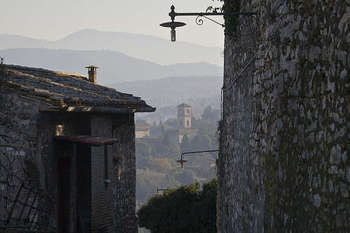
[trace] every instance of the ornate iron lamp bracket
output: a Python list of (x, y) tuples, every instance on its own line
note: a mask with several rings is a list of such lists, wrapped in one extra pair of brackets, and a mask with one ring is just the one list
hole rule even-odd
[(165, 27), (170, 27), (171, 29), (171, 41), (176, 41), (176, 30), (175, 32), (176, 27), (181, 27), (186, 25), (185, 23), (181, 22), (176, 22), (175, 20), (176, 16), (196, 16), (196, 20), (195, 21), (197, 25), (203, 25), (204, 21), (203, 18), (207, 19), (223, 27), (225, 27), (225, 25), (209, 17), (212, 16), (218, 16), (233, 15), (252, 16), (256, 15), (256, 12), (233, 12), (227, 13), (223, 12), (222, 8), (216, 8), (211, 6), (207, 8), (206, 12), (193, 12), (183, 13), (175, 12), (175, 8), (172, 4), (171, 9), (169, 15), (171, 19), (171, 22), (168, 22), (160, 24), (160, 26)]

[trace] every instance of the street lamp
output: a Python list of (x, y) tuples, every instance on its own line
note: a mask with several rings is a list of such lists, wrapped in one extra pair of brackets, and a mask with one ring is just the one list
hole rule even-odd
[(164, 27), (168, 27), (171, 28), (171, 41), (174, 42), (176, 41), (176, 30), (174, 30), (178, 27), (181, 27), (186, 25), (186, 24), (182, 22), (178, 22), (173, 21), (169, 22), (168, 22), (160, 24), (160, 26)]
[(233, 12), (227, 13), (223, 12), (222, 8), (218, 8), (210, 7), (207, 8), (206, 12), (199, 12), (181, 13), (175, 12), (175, 8), (172, 4), (171, 9), (169, 15), (172, 21), (160, 24), (160, 26), (165, 27), (167, 27), (171, 29), (171, 41), (174, 42), (176, 41), (176, 28), (179, 27), (185, 26), (186, 24), (182, 22), (176, 22), (175, 19), (176, 16), (197, 16), (196, 21), (197, 25), (202, 25), (203, 23), (203, 19), (201, 18), (205, 18), (223, 27), (225, 27), (225, 25), (218, 22), (217, 21), (210, 18), (207, 16), (224, 16), (228, 15), (235, 16), (233, 15), (251, 16), (256, 15), (256, 12)]
[(182, 152), (180, 158), (181, 159), (176, 161), (180, 164), (181, 168), (184, 168), (184, 164), (188, 161), (184, 159), (184, 157), (185, 155), (190, 156), (197, 156), (199, 155), (195, 155), (193, 154), (198, 154), (206, 152), (217, 152), (220, 150), (217, 149), (213, 150), (206, 150), (196, 151)]
[(166, 188), (158, 188), (157, 186), (157, 193), (158, 195), (161, 191), (162, 193), (167, 191), (170, 189)]

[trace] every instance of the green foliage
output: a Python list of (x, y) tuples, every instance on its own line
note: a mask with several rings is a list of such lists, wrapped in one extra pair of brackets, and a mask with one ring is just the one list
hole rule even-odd
[(152, 158), (150, 162), (150, 168), (153, 170), (160, 172), (166, 173), (174, 169), (175, 168), (170, 162), (168, 158)]
[(137, 200), (144, 201), (144, 197), (145, 197), (149, 196), (155, 192), (157, 185), (154, 184), (158, 184), (159, 186), (163, 185), (167, 182), (165, 174), (147, 169), (137, 169), (137, 180), (136, 187), (137, 191), (136, 198)]
[(211, 106), (207, 106), (204, 110), (202, 114), (202, 120), (208, 121), (215, 122), (220, 120), (220, 110), (216, 109), (212, 109), (212, 107)]
[(190, 156), (189, 161), (186, 165), (185, 169), (180, 169), (175, 161), (179, 159), (181, 151), (188, 151), (218, 148), (217, 122), (220, 117), (220, 111), (207, 106), (206, 109), (200, 119), (192, 119), (193, 128), (198, 129), (197, 136), (190, 135), (185, 135), (180, 145), (178, 141), (177, 126), (177, 119), (169, 119), (162, 123), (154, 124), (151, 128), (151, 137), (147, 138), (136, 139), (136, 156), (137, 178), (137, 199), (139, 206), (143, 203), (155, 193), (158, 187), (161, 188), (176, 187), (180, 185), (188, 185), (198, 180), (201, 182), (206, 182), (216, 176), (215, 162), (216, 154), (205, 153), (204, 156)]
[(176, 119), (168, 119), (165, 123), (165, 127), (170, 128), (177, 128), (178, 126), (178, 120)]
[(149, 229), (153, 233), (184, 233), (182, 232), (191, 233), (216, 233), (216, 191), (217, 183), (215, 179), (204, 185), (202, 190), (200, 190), (200, 184), (197, 182), (188, 186), (182, 186), (176, 189), (169, 190), (162, 195), (156, 195), (151, 198), (146, 205), (142, 206), (138, 212), (139, 226)]

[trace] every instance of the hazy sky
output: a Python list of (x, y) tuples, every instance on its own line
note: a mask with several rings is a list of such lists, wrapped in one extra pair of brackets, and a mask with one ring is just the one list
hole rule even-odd
[[(128, 0), (124, 1), (116, 0), (0, 0), (1, 5), (0, 12), (0, 34), (13, 34), (45, 39), (54, 40), (59, 39), (73, 32), (83, 29), (94, 29), (106, 31), (114, 31), (138, 33), (152, 35), (168, 39), (170, 38), (170, 30), (159, 26), (160, 23), (170, 20), (169, 13), (171, 4), (174, 4), (177, 12), (204, 11), (210, 4), (214, 3), (210, 0)], [(180, 41), (186, 41), (209, 46), (218, 46), (223, 47), (223, 30), (220, 26), (207, 21), (201, 26), (196, 25), (194, 17), (178, 17), (177, 20), (185, 22), (187, 26), (177, 29), (177, 39)], [(222, 21), (221, 17), (217, 18)]]

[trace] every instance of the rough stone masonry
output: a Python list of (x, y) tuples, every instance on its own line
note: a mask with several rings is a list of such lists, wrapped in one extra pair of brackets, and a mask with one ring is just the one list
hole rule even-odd
[(148, 105), (140, 98), (96, 84), (96, 77), (91, 81), (80, 75), (70, 74), (37, 68), (8, 65), (2, 64), (0, 70), (0, 229), (36, 232), (93, 233), (137, 233), (137, 221), (135, 213), (136, 197), (135, 136), (134, 113), (139, 112), (152, 112), (156, 109)]
[(279, 0), (233, 0), (224, 2), (226, 12), (239, 11), (257, 11), (257, 17), (226, 16), (225, 61), (225, 70), (223, 92), (223, 114), (220, 143), (221, 151), (218, 163), (218, 177), (219, 181), (217, 226), (220, 233), (260, 233), (264, 232), (293, 233), (333, 233), (350, 232), (350, 59), (350, 0), (325, 1), (321, 0), (295, 1)]

